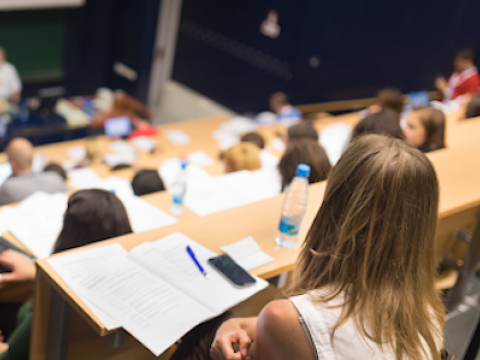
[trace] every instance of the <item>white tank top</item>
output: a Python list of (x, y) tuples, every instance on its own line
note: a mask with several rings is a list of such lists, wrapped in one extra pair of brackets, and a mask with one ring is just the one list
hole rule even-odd
[(336, 330), (332, 341), (331, 335), (334, 327), (341, 313), (341, 307), (329, 308), (328, 306), (334, 305), (339, 301), (333, 300), (323, 305), (317, 303), (313, 303), (309, 294), (289, 298), (300, 314), (300, 320), (308, 338), (313, 351), (317, 360), (356, 360), (360, 359), (379, 360), (395, 360), (395, 356), (388, 346), (384, 346), (383, 352), (380, 346), (369, 339), (362, 336), (357, 329), (355, 321), (351, 318)]

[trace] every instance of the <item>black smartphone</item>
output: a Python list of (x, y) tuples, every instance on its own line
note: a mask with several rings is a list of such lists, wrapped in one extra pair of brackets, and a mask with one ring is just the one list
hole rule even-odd
[(218, 271), (230, 282), (237, 288), (243, 288), (255, 284), (256, 280), (245, 270), (236, 263), (232, 258), (227, 255), (221, 255), (221, 256), (209, 259), (208, 263)]

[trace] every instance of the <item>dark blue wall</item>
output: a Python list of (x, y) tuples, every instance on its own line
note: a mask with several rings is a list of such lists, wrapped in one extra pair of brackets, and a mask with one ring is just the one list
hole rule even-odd
[[(393, 1), (369, 0), (337, 0), (333, 1), (309, 0), (245, 0), (241, 1), (207, 0), (184, 0), (174, 71), (174, 79), (239, 112), (255, 112), (267, 109), (269, 94), (279, 90), (286, 91), (295, 104), (368, 97), (373, 96), (378, 89), (389, 86), (396, 86), (405, 92), (433, 88), (434, 78), (438, 75), (448, 76), (452, 70), (452, 59), (457, 49), (465, 46), (473, 47), (480, 56), (480, 0), (397, 0)], [(261, 23), (271, 9), (278, 11), (281, 36), (274, 40), (263, 35), (259, 31)], [(319, 67), (311, 67), (310, 59), (317, 56)]]
[[(104, 86), (114, 89), (122, 89), (141, 100), (146, 102), (156, 31), (160, 0), (87, 0), (85, 6), (68, 10), (68, 19), (65, 31), (64, 77), (60, 82), (52, 84), (46, 83), (34, 84), (26, 88), (26, 94), (31, 95), (39, 88), (56, 85), (62, 85), (66, 88), (67, 96), (92, 94), (100, 87)], [(113, 72), (113, 64), (117, 61), (121, 62), (138, 72), (138, 79), (132, 82), (120, 76)]]

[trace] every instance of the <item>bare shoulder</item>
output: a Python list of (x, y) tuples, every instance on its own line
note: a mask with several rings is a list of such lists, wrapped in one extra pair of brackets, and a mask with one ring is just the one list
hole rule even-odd
[(252, 359), (273, 359), (277, 360), (286, 359), (300, 359), (311, 360), (315, 358), (312, 352), (306, 335), (299, 321), (299, 313), (291, 301), (287, 300), (277, 300), (266, 305), (258, 317), (257, 326), (257, 340), (256, 344), (255, 355)]

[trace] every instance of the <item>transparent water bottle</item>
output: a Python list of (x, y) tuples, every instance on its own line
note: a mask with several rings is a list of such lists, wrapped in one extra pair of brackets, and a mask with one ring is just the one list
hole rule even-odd
[(172, 187), (172, 194), (173, 196), (171, 205), (170, 210), (171, 213), (178, 216), (183, 214), (184, 210), (184, 200), (187, 188), (187, 169), (186, 171), (187, 164), (187, 160), (182, 160), (181, 165), (181, 170), (176, 181), (175, 182)]
[(288, 187), (286, 191), (281, 213), (281, 219), (275, 238), (276, 244), (282, 247), (291, 248), (295, 246), (297, 239), (300, 225), (306, 209), (308, 198), (308, 177), (310, 173), (310, 166), (303, 164), (299, 164), (296, 171), (296, 175)]

